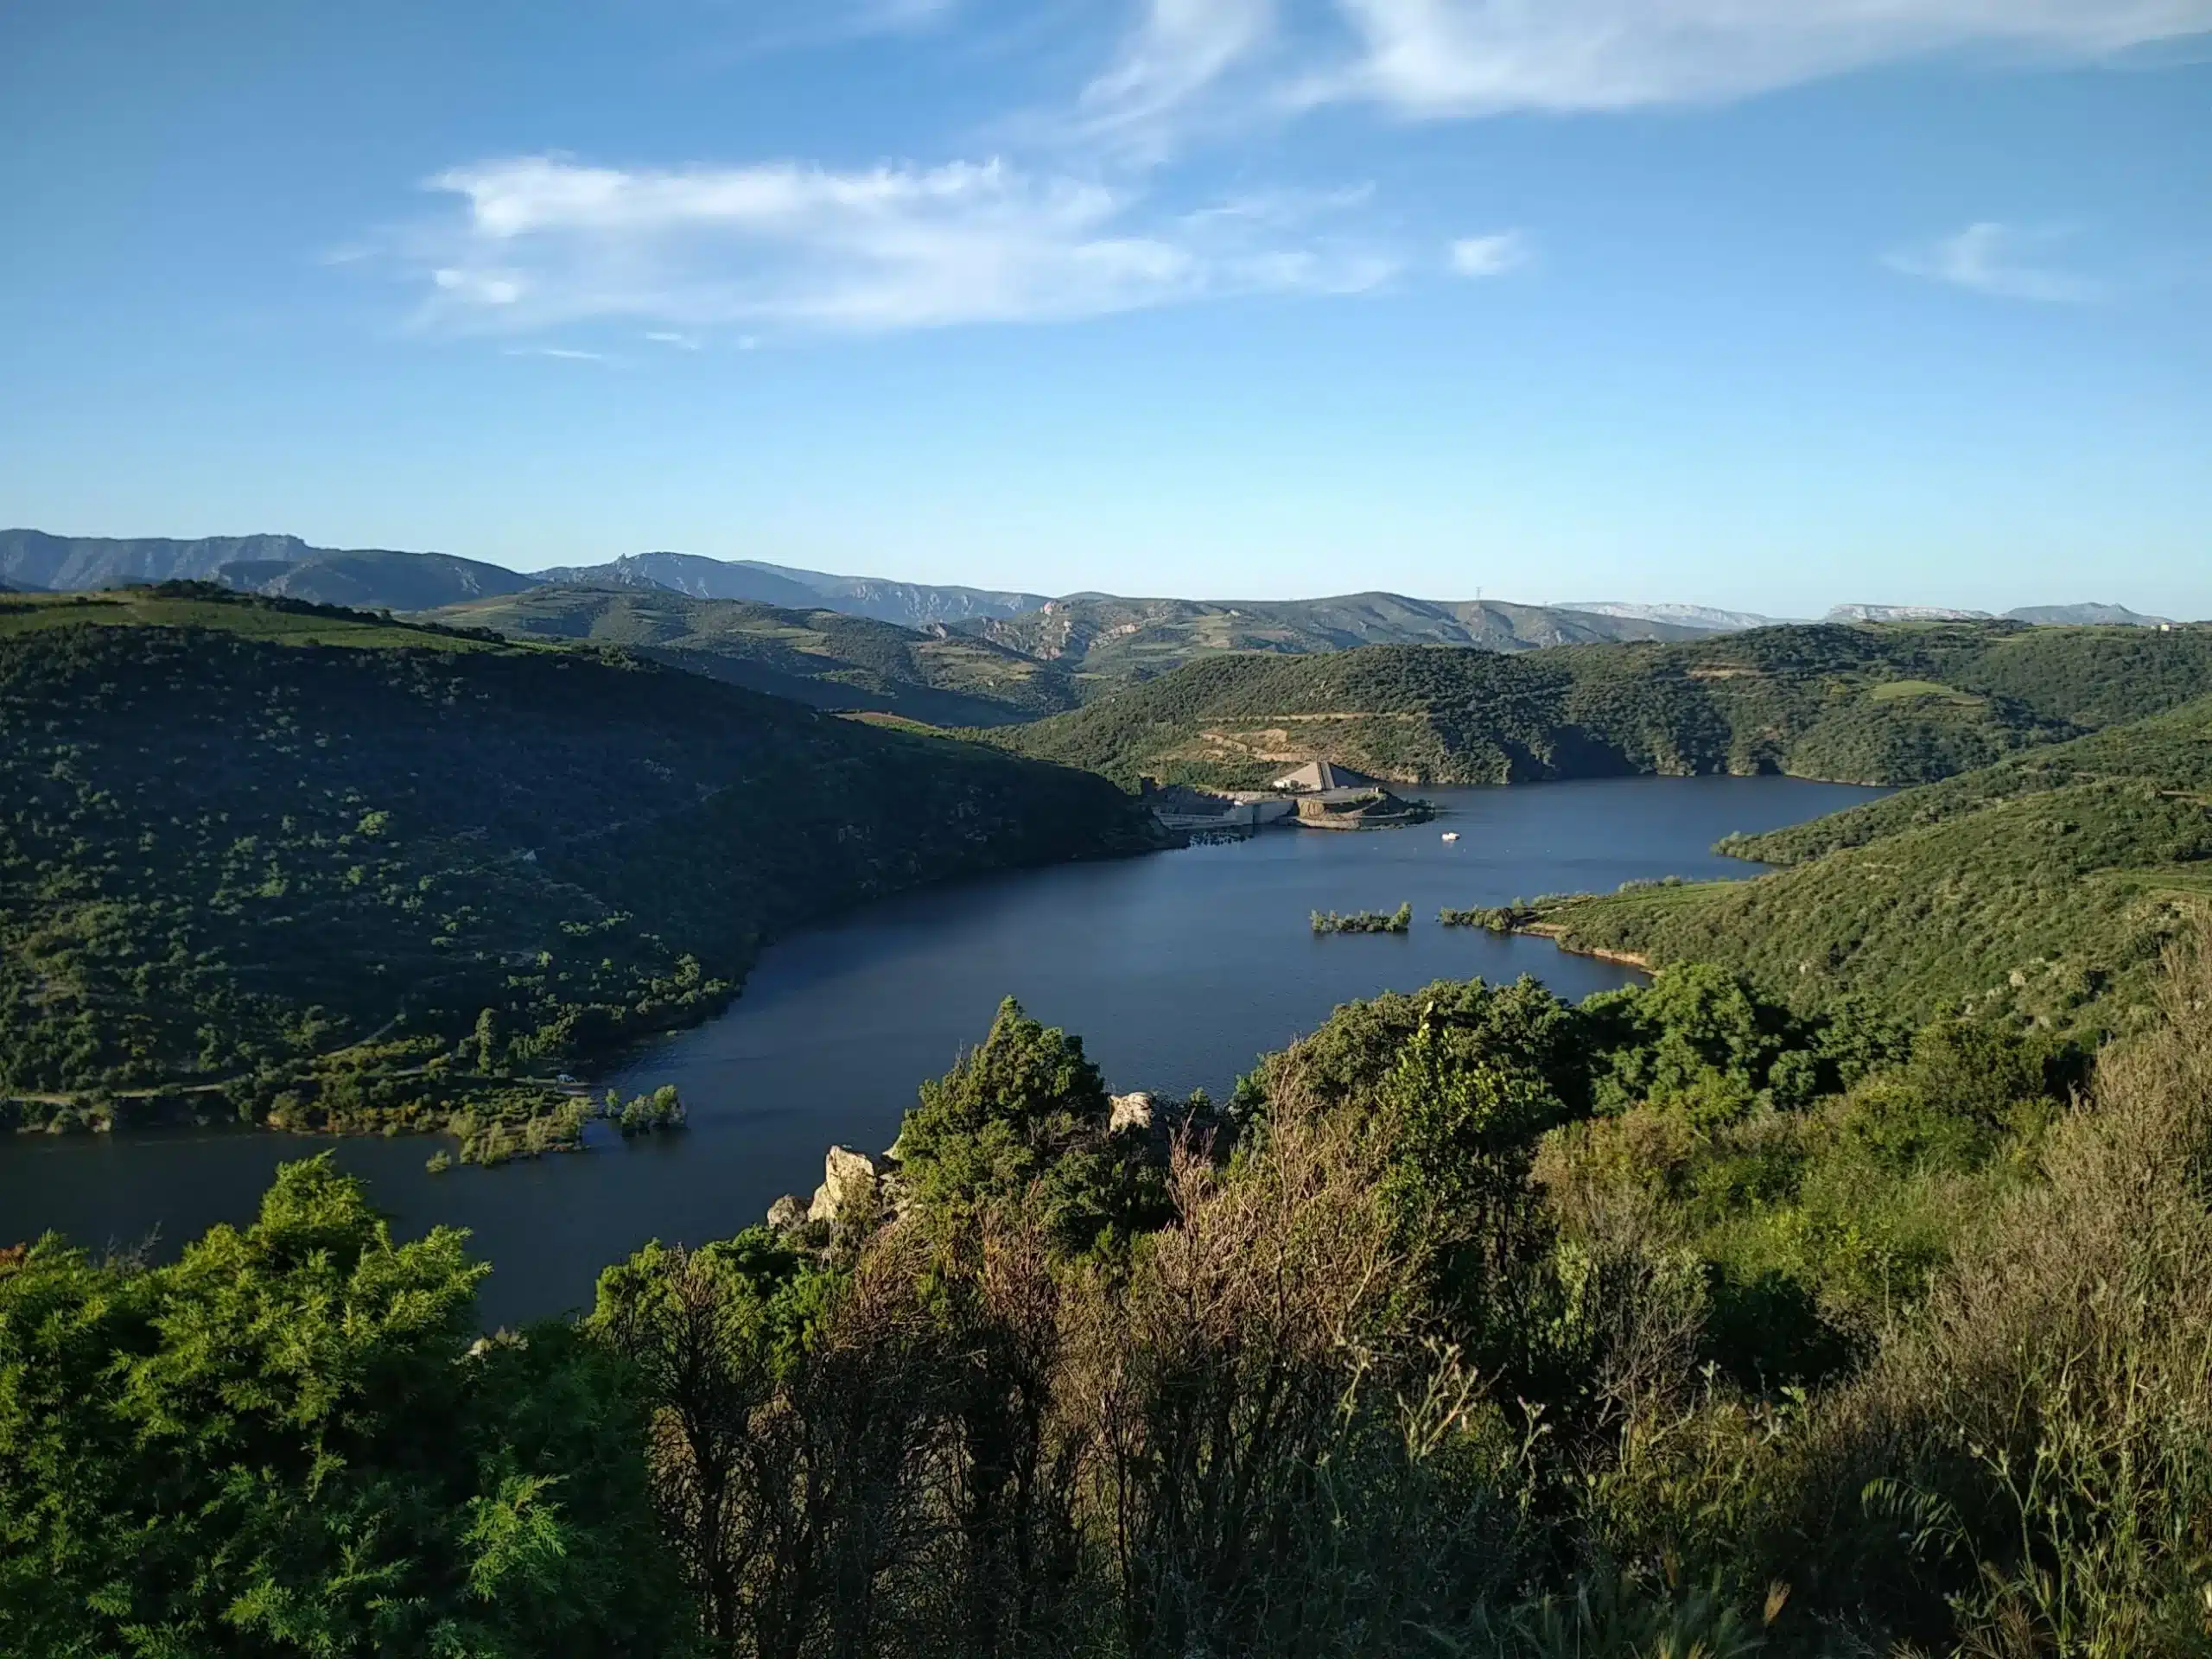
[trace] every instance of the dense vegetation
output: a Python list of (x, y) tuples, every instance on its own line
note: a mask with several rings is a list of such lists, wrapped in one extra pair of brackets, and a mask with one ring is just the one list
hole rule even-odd
[(939, 630), (926, 632), (815, 607), (795, 610), (741, 601), (693, 598), (653, 588), (619, 589), (548, 587), (448, 608), (432, 620), (486, 627), (520, 639), (582, 640), (618, 646), (676, 667), (822, 708), (886, 712), (936, 726), (988, 726), (1037, 717), (1073, 708), (1076, 698), (1065, 673), (971, 635)]
[[(775, 1656), (775, 1659), (1477, 1656), (1484, 1659), (2205, 1659), (2212, 1644), (2212, 940), (2191, 918), (2212, 893), (2212, 639), (1987, 626), (1775, 630), (1697, 645), (1569, 650), (1532, 659), (1423, 650), (1203, 664), (1051, 722), (1036, 747), (1235, 770), (1262, 731), (1332, 732), (1366, 769), (1440, 762), (1502, 776), (1778, 767), (1945, 780), (1732, 849), (1785, 867), (1758, 879), (1444, 912), (1447, 925), (1531, 927), (1663, 964), (1650, 984), (1567, 1005), (1536, 985), (1446, 984), (1353, 1005), (1243, 1080), (1229, 1103), (1113, 1096), (1077, 1039), (1005, 1006), (979, 1046), (921, 1091), (881, 1173), (774, 1226), (649, 1246), (604, 1273), (589, 1316), (479, 1338), (463, 1237), (395, 1241), (362, 1188), (318, 1160), (287, 1167), (250, 1227), (216, 1229), (167, 1264), (0, 1236), (0, 1653), (50, 1656)], [(874, 729), (590, 646), (536, 644), (185, 587), (0, 602), (0, 1091), (29, 1120), (189, 1108), (294, 1124), (453, 1126), (480, 1159), (557, 1141), (590, 1109), (550, 1090), (552, 1069), (727, 996), (759, 938), (824, 908), (961, 870), (1144, 844), (1147, 821), (1103, 780), (955, 742)], [(668, 1090), (605, 1108), (625, 1134), (682, 1122)]]
[(1498, 783), (1627, 773), (1783, 772), (1847, 781), (1909, 784), (1935, 780), (2114, 722), (2144, 717), (2212, 691), (2212, 630), (2034, 629), (2016, 623), (1777, 627), (1680, 644), (1574, 646), (1514, 656), (1474, 651), (1377, 646), (1323, 656), (1236, 655), (1204, 661), (993, 739), (1023, 753), (1096, 770), (1129, 785), (1141, 777), (1220, 785), (1262, 784), (1288, 763), (1319, 757), (1391, 779), (1439, 783)]
[(0, 608), (0, 1098), (32, 1122), (192, 1110), (295, 1126), (442, 1125), (454, 1110), (526, 1116), (553, 1106), (554, 1073), (634, 1034), (694, 1020), (732, 993), (760, 938), (839, 906), (959, 873), (1152, 845), (1151, 821), (1103, 780), (951, 741), (879, 730), (613, 654), (531, 646), (195, 587), (105, 598), (13, 598)]
[(1485, 1659), (2203, 1655), (2212, 1510), (2212, 960), (2177, 953), (2155, 1027), (2089, 1061), (2051, 1039), (1944, 1019), (1916, 1029), (1848, 1011), (1803, 1019), (1719, 969), (1688, 967), (1570, 1007), (1535, 985), (1451, 984), (1351, 1007), (1244, 1081), (1226, 1112), (1198, 1101), (1125, 1121), (1077, 1039), (1004, 1007), (987, 1037), (908, 1114), (894, 1179), (795, 1230), (650, 1246), (607, 1272), (588, 1318), (468, 1344), (468, 1267), (452, 1234), (395, 1246), (353, 1185), (318, 1164), (288, 1170), (252, 1229), (211, 1233), (172, 1268), (92, 1260), (52, 1239), (0, 1262), (0, 1650), (46, 1653), (1128, 1656), (1485, 1656)]
[(1365, 911), (1346, 913), (1316, 911), (1311, 913), (1311, 931), (1315, 934), (1405, 933), (1409, 931), (1412, 917), (1411, 905), (1406, 902), (1391, 912)]
[(1788, 867), (1751, 881), (1681, 885), (1534, 906), (1514, 921), (1556, 932), (1573, 947), (1624, 952), (1650, 961), (1715, 960), (1737, 967), (1802, 1008), (1856, 995), (1897, 1010), (1954, 1009), (1988, 1020), (2094, 1031), (2124, 1022), (2148, 1001), (2148, 986), (2166, 944), (2212, 906), (2212, 699), (2205, 699), (1800, 826), (1724, 843), (1724, 849)]

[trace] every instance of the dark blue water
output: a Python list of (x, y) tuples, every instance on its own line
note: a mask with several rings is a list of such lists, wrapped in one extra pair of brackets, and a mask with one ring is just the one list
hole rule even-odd
[[(783, 1191), (811, 1192), (830, 1141), (872, 1149), (889, 1144), (916, 1086), (982, 1037), (1001, 998), (1015, 995), (1036, 1017), (1080, 1033), (1116, 1090), (1225, 1091), (1257, 1056), (1313, 1028), (1342, 1001), (1445, 978), (1536, 976), (1569, 999), (1629, 982), (1631, 973), (1530, 940), (1435, 925), (1440, 907), (1493, 905), (1548, 892), (1610, 890), (1631, 879), (1750, 875), (1752, 868), (1709, 853), (1720, 836), (1803, 822), (1880, 792), (1780, 779), (1613, 780), (1510, 789), (1427, 791), (1445, 811), (1433, 825), (1362, 834), (1273, 829), (1240, 843), (1010, 875), (894, 899), (771, 948), (727, 1014), (643, 1052), (607, 1081), (626, 1094), (674, 1081), (690, 1109), (689, 1134), (486, 1171), (423, 1172), (435, 1142), (416, 1138), (337, 1142), (339, 1161), (365, 1176), (404, 1234), (443, 1221), (468, 1227), (496, 1270), (481, 1299), (487, 1320), (512, 1321), (587, 1303), (598, 1269), (654, 1236), (697, 1242), (748, 1225)], [(0, 1142), (0, 1243), (56, 1228), (91, 1244), (137, 1243), (154, 1231), (169, 1247), (218, 1220), (245, 1220), (276, 1163), (323, 1143), (268, 1135), (181, 1132), (148, 1136), (13, 1137)], [(1410, 901), (1416, 920), (1409, 936), (1314, 937), (1312, 910), (1391, 909)]]

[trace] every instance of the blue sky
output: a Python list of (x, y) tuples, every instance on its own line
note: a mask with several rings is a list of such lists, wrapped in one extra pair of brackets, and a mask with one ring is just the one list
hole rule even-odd
[(2005, 607), (2088, 598), (2212, 616), (2212, 0), (571, 0), (569, 4), (12, 0), (0, 28), (0, 521), (86, 535), (293, 531), (325, 544), (439, 549), (529, 569), (656, 548), (1034, 590), (1274, 597), (1382, 588), (1438, 597), (1681, 600), (1802, 614), (1849, 600)]

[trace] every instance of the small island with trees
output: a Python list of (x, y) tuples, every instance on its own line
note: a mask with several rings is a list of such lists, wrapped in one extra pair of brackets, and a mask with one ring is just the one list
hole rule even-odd
[(1315, 935), (1344, 933), (1407, 933), (1411, 926), (1412, 911), (1410, 903), (1403, 903), (1393, 912), (1366, 911), (1346, 913), (1315, 911), (1311, 914), (1311, 929)]

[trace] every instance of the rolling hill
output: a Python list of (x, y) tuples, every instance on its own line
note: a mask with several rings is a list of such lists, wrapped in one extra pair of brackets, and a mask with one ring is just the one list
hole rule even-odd
[(616, 645), (671, 666), (823, 709), (887, 713), (938, 726), (989, 726), (1030, 719), (1075, 707), (1076, 699), (1065, 673), (983, 639), (940, 628), (927, 632), (817, 607), (795, 610), (742, 601), (690, 598), (653, 586), (618, 588), (543, 587), (429, 613), (429, 620), (487, 628), (516, 638)]
[(1289, 762), (1319, 758), (1403, 783), (1498, 783), (1606, 774), (1781, 772), (1839, 780), (1902, 785), (1932, 781), (2104, 725), (2152, 714), (2212, 691), (2212, 630), (2034, 629), (2015, 623), (1786, 626), (1673, 644), (1581, 645), (1514, 655), (1478, 651), (1377, 645), (1316, 656), (1230, 655), (1199, 662), (994, 739), (1019, 752), (1095, 770), (1116, 779), (1244, 785), (1265, 781)]
[(1723, 850), (1784, 867), (1751, 880), (1652, 888), (1541, 906), (1522, 919), (1557, 936), (1570, 948), (1630, 954), (1656, 964), (1694, 958), (1733, 966), (1799, 1006), (1815, 1007), (1851, 996), (1916, 1019), (1947, 1011), (2092, 1032), (2147, 1007), (2147, 991), (2166, 944), (2212, 912), (2212, 696), (1785, 830), (1723, 842)]
[(39, 1112), (183, 1100), (289, 1125), (442, 1121), (444, 1111), (651, 1030), (697, 1019), (733, 991), (762, 938), (870, 897), (980, 869), (1108, 854), (1156, 844), (1152, 820), (1104, 780), (969, 744), (880, 729), (592, 647), (516, 643), (192, 584), (92, 596), (12, 597), (0, 606), (0, 1090)]

